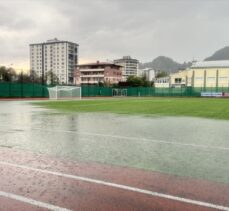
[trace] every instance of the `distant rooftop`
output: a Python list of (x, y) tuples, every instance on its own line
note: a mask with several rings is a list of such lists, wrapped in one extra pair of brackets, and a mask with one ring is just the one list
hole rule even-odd
[(115, 66), (122, 67), (122, 66), (109, 62), (102, 62), (98, 61), (96, 62), (83, 64), (77, 65), (78, 67), (89, 66)]
[(138, 60), (136, 59), (134, 59), (130, 56), (124, 56), (120, 59), (117, 59), (113, 61), (116, 62), (121, 61), (125, 61), (129, 60), (138, 62)]
[(48, 44), (59, 43), (66, 43), (77, 44), (75, 45), (80, 46), (76, 43), (75, 43), (67, 41), (60, 40), (57, 38), (53, 38), (55, 39), (50, 39), (45, 42), (41, 43), (37, 43), (29, 44), (33, 46), (34, 45)]
[(131, 56), (123, 56), (123, 59), (132, 59)]
[(151, 70), (156, 71), (152, 68), (146, 67), (148, 68), (138, 69), (141, 71), (149, 71)]
[(50, 43), (53, 42), (59, 42), (61, 41), (56, 38), (53, 39), (48, 40), (46, 41)]
[(229, 67), (229, 60), (219, 60), (217, 61), (204, 61), (192, 63), (194, 64), (190, 67), (193, 68), (208, 68), (223, 67)]

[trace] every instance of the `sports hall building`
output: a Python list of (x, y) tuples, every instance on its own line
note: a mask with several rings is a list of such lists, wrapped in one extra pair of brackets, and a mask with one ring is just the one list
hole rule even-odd
[(186, 70), (171, 74), (170, 77), (170, 87), (213, 87), (211, 88), (218, 87), (229, 87), (229, 60), (224, 60), (226, 61), (209, 61), (197, 62), (192, 65), (191, 68)]

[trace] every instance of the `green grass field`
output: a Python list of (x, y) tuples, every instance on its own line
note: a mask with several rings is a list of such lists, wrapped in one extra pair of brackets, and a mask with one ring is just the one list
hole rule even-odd
[[(43, 130), (39, 131), (33, 136), (32, 143), (27, 145), (31, 151), (35, 149), (40, 152), (45, 152), (63, 156), (72, 159), (97, 162), (112, 165), (130, 167), (187, 177), (205, 179), (212, 181), (229, 184), (228, 149), (228, 121), (217, 121), (209, 119), (185, 118), (147, 118), (157, 116), (181, 116), (200, 117), (216, 119), (229, 119), (229, 99), (203, 98), (121, 98), (98, 99), (75, 101), (55, 101), (37, 102), (35, 105), (57, 110), (57, 112), (48, 112), (41, 118), (50, 123), (50, 125), (47, 132), (47, 124), (44, 124)], [(107, 113), (122, 114), (128, 114), (123, 116), (117, 115), (110, 115)], [(96, 114), (104, 111), (104, 115)], [(45, 135), (41, 138), (42, 131)], [(33, 143), (36, 143), (37, 149)]]
[(57, 109), (62, 111), (71, 112), (103, 112), (119, 114), (133, 114), (148, 115), (171, 116), (185, 116), (198, 117), (220, 119), (229, 119), (229, 99), (221, 99), (213, 98), (209, 99), (205, 98), (168, 98), (165, 97), (161, 98), (127, 98), (119, 99), (121, 98), (111, 99), (82, 100), (80, 101), (50, 101), (34, 103), (37, 105), (46, 107), (52, 109)]

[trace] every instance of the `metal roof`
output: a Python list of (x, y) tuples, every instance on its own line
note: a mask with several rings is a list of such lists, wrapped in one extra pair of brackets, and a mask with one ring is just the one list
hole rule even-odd
[(88, 63), (76, 65), (77, 67), (92, 66), (110, 66), (123, 67), (120, 65), (108, 62), (100, 62), (98, 61), (94, 63)]
[(219, 60), (217, 61), (203, 61), (194, 63), (194, 64), (190, 67), (194, 69), (195, 68), (216, 68), (225, 67), (229, 67), (229, 60)]

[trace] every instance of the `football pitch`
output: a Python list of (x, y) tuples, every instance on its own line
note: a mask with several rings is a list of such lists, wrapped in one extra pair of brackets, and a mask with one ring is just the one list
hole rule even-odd
[[(0, 203), (3, 197), (20, 201), (23, 207), (25, 203), (55, 210), (66, 208), (70, 210), (91, 210), (95, 207), (101, 210), (167, 210), (229, 210), (229, 141), (229, 120), (229, 101), (225, 99), (175, 98), (116, 98), (114, 99), (87, 99), (79, 101), (60, 101), (26, 102), (4, 101), (0, 103), (0, 168), (1, 176)], [(7, 204), (6, 200), (1, 204)]]
[(136, 114), (145, 115), (168, 116), (183, 116), (198, 117), (220, 119), (229, 119), (229, 99), (205, 98), (169, 98), (164, 97), (160, 98), (129, 98), (103, 99), (75, 101), (52, 101), (37, 103), (36, 104), (49, 108), (54, 109), (70, 112), (103, 112), (121, 114)]
[[(226, 120), (229, 119), (229, 99), (185, 98), (113, 98), (111, 99), (94, 99), (77, 101), (49, 101), (37, 103), (36, 104), (62, 113), (62, 115), (72, 115), (77, 114), (83, 118), (87, 117), (88, 121), (100, 124), (100, 127), (90, 125), (89, 131), (94, 128), (92, 133), (86, 134), (91, 138), (87, 149), (89, 153), (78, 151), (79, 158), (89, 159), (112, 164), (168, 173), (183, 176), (202, 178), (229, 183), (229, 170), (228, 166), (229, 150), (229, 144), (228, 140), (229, 134), (227, 128), (229, 124)], [(111, 122), (121, 119), (124, 121), (119, 126), (119, 120), (116, 126)], [(100, 131), (102, 127), (104, 130)], [(73, 135), (75, 133), (70, 131)]]

